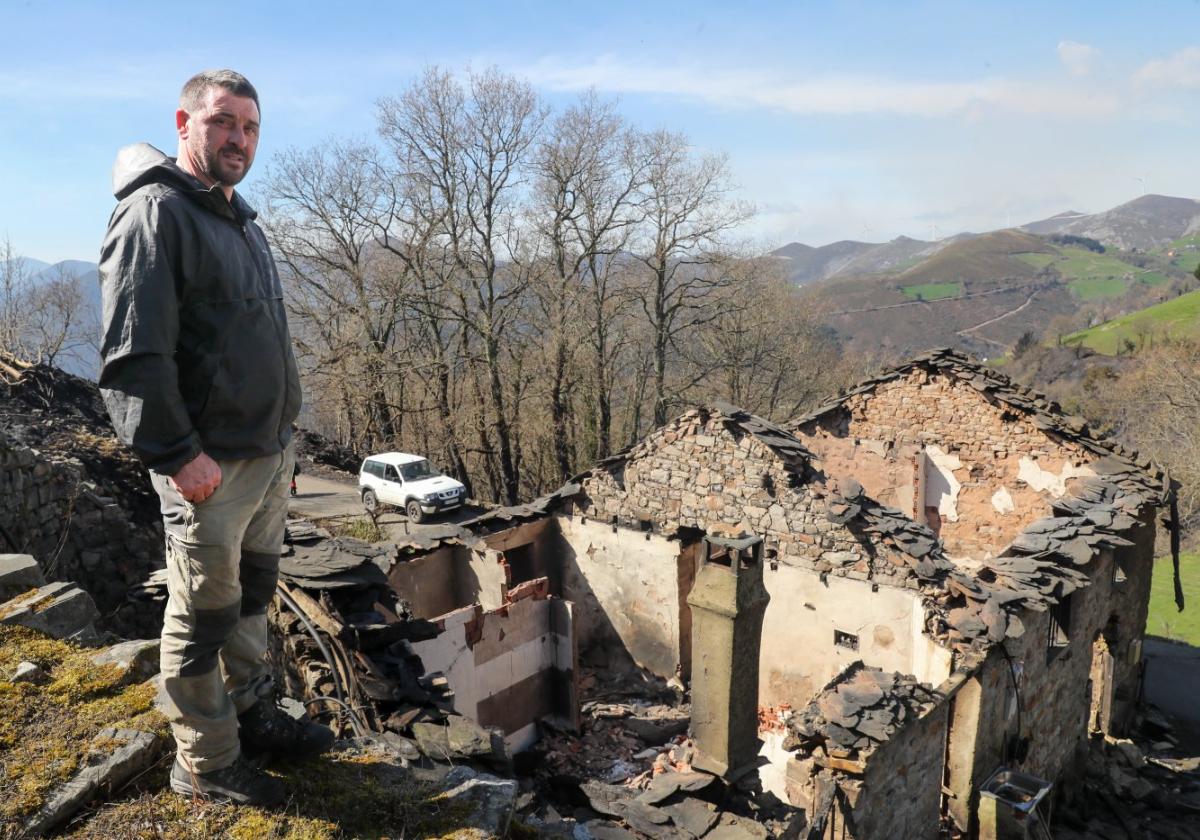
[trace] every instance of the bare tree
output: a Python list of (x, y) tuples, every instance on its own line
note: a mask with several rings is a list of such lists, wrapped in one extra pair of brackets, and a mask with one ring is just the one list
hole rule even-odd
[(653, 425), (666, 423), (668, 407), (667, 381), (668, 352), (679, 333), (702, 325), (713, 316), (709, 304), (715, 291), (727, 284), (728, 275), (710, 270), (730, 231), (749, 216), (749, 209), (728, 200), (732, 189), (726, 156), (718, 155), (694, 156), (684, 136), (660, 130), (647, 136), (647, 176), (641, 190), (646, 216), (635, 241), (635, 253), (649, 272), (639, 296), (642, 309), (652, 329), (653, 355)]
[(0, 245), (0, 347), (15, 355), (23, 355), (25, 336), (25, 317), (22, 311), (29, 284), (29, 274), (22, 259), (16, 252), (9, 238), (5, 237), (4, 241)]
[(273, 159), (264, 184), (265, 223), (285, 278), (291, 288), (290, 307), (297, 321), (301, 349), (310, 357), (308, 368), (340, 396), (352, 441), (368, 450), (399, 438), (403, 418), (394, 395), (403, 390), (403, 370), (397, 362), (397, 321), (403, 276), (374, 242), (380, 218), (390, 211), (390, 193), (381, 182), (374, 150), (363, 143), (331, 142), (311, 151), (288, 150)]
[(1181, 518), (1193, 528), (1200, 522), (1200, 342), (1181, 340), (1163, 343), (1136, 356), (1131, 369), (1121, 378), (1109, 404), (1118, 407), (1121, 427), (1126, 437), (1145, 454), (1167, 467), (1180, 483), (1179, 504)]
[(566, 479), (576, 468), (577, 456), (569, 442), (571, 407), (578, 380), (574, 369), (583, 319), (589, 323), (594, 420), (592, 424), (595, 455), (606, 456), (611, 448), (612, 352), (612, 319), (618, 316), (618, 297), (612, 281), (614, 266), (634, 224), (641, 218), (637, 192), (644, 178), (645, 168), (637, 135), (624, 125), (612, 106), (590, 93), (560, 115), (538, 147), (532, 166), (535, 175), (531, 214), (544, 264), (531, 288), (540, 312), (548, 381), (547, 394), (554, 455), (560, 477)]
[(60, 365), (69, 360), (82, 364), (88, 351), (97, 352), (99, 327), (97, 314), (88, 301), (83, 279), (60, 264), (52, 270), (49, 276), (26, 288), (22, 307), (24, 311), (25, 351), (28, 357), (54, 365)]
[(477, 395), (488, 404), (489, 417), (478, 425), (481, 454), (490, 461), (493, 455), (498, 476), (497, 495), (514, 504), (520, 492), (520, 450), (513, 427), (514, 406), (507, 391), (503, 367), (520, 353), (522, 304), (528, 281), (519, 256), (526, 246), (518, 220), (518, 207), (523, 195), (529, 153), (547, 113), (530, 86), (494, 69), (469, 76), (465, 85), (434, 67), (400, 97), (379, 101), (380, 132), (393, 149), (404, 176), (420, 184), (410, 195), (429, 204), (419, 212), (438, 221), (437, 233), (454, 265), (453, 313), (463, 329), (475, 374)]
[(737, 406), (768, 417), (791, 418), (843, 385), (836, 342), (798, 299), (798, 290), (787, 281), (785, 269), (777, 259), (762, 257), (723, 261), (712, 268), (726, 273), (729, 282), (714, 293), (711, 305), (714, 314), (702, 329), (693, 330), (679, 342), (692, 372), (691, 389), (704, 398), (719, 396)]
[(692, 153), (683, 137), (665, 132), (644, 135), (625, 125), (612, 106), (590, 93), (552, 119), (529, 86), (494, 70), (459, 76), (432, 67), (398, 95), (378, 101), (380, 143), (331, 141), (312, 151), (289, 151), (275, 158), (264, 186), (264, 218), (286, 282), (311, 409), (345, 442), (359, 448), (395, 445), (441, 456), (442, 463), (480, 496), (511, 502), (556, 484), (591, 460), (644, 433), (648, 414), (661, 423), (675, 402), (721, 395), (783, 420), (839, 369), (826, 335), (804, 316), (770, 260), (731, 257), (730, 234), (748, 211), (732, 201), (726, 160)]
[(25, 359), (59, 366), (69, 361), (80, 367), (91, 362), (97, 350), (99, 326), (98, 314), (86, 294), (83, 278), (60, 264), (39, 276), (30, 272), (24, 260), (18, 256), (7, 237), (0, 245), (0, 348)]

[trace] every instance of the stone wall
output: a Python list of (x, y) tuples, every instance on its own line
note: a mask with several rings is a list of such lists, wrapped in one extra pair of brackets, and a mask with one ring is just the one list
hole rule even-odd
[(750, 534), (764, 536), (768, 560), (797, 565), (820, 572), (917, 588), (902, 559), (872, 539), (827, 519), (824, 502), (807, 482), (820, 479), (816, 475), (800, 476), (753, 435), (733, 433), (721, 418), (693, 410), (647, 436), (619, 465), (596, 470), (583, 480), (583, 495), (576, 512), (608, 523), (614, 518), (627, 527), (674, 533), (685, 527), (711, 533)]
[(35, 450), (18, 445), (0, 433), (0, 538), (7, 551), (34, 555), (49, 580), (77, 582), (92, 595), (104, 618), (101, 624), (124, 636), (139, 637), (158, 634), (162, 616), (149, 614), (124, 603), (127, 588), (145, 579), (151, 569), (163, 564), (163, 537), (161, 525), (138, 525), (116, 499), (100, 495), (80, 463), (58, 458), (52, 459)]
[[(937, 530), (950, 554), (978, 556), (999, 553), (1028, 523), (1051, 514), (1046, 497), (1062, 495), (1071, 476), (1089, 474), (1084, 465), (1096, 458), (1075, 442), (1046, 433), (1014, 409), (990, 402), (984, 395), (957, 377), (916, 368), (893, 380), (847, 398), (840, 408), (802, 425), (796, 434), (821, 457), (827, 472), (855, 476), (879, 501), (899, 507)], [(923, 498), (914, 499), (913, 486), (924, 483)]]
[(578, 516), (558, 515), (557, 522), (561, 539), (561, 568), (553, 575), (564, 598), (575, 604), (577, 635), (587, 655), (600, 665), (617, 651), (623, 647), (635, 664), (667, 679), (682, 671), (687, 652), (681, 631), (681, 619), (686, 606), (681, 597), (679, 578), (680, 543), (655, 534), (642, 534)]
[[(1102, 552), (1084, 568), (1092, 583), (1072, 593), (1068, 645), (1050, 652), (1049, 643), (1050, 612), (1024, 611), (1020, 617), (1026, 628), (1022, 638), (1006, 640), (1007, 659), (999, 646), (992, 648), (968, 686), (956, 695), (951, 737), (951, 786), (963, 804), (951, 804), (960, 825), (976, 811), (978, 786), (997, 768), (1006, 765), (1054, 782), (1060, 788), (1079, 775), (1073, 772), (1086, 743), (1095, 695), (1091, 679), (1096, 640), (1104, 633), (1112, 640), (1114, 719), (1117, 729), (1132, 710), (1140, 671), (1141, 639), (1148, 596), (1154, 534), (1149, 515), (1130, 537), (1135, 546)], [(1029, 740), (1024, 761), (1019, 763), (1007, 749), (1009, 739), (1019, 734)], [(1128, 570), (1124, 582), (1114, 582), (1114, 562)], [(1017, 692), (1014, 688), (1010, 659), (1017, 673)]]
[(860, 792), (851, 812), (853, 827), (847, 836), (859, 840), (886, 840), (890, 838), (906, 838), (910, 840), (939, 837), (941, 792), (940, 771), (943, 765), (949, 705), (942, 703), (917, 720), (910, 721), (868, 758)]

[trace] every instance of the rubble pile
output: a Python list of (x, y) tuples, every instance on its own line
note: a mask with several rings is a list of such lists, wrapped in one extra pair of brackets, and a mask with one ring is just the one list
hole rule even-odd
[(314, 472), (321, 473), (323, 468), (334, 471), (332, 477), (345, 479), (346, 474), (357, 475), (363, 459), (350, 448), (337, 443), (316, 432), (297, 427), (294, 434), (296, 456), (304, 465), (301, 469), (307, 469), (309, 464), (315, 467)]
[(47, 461), (80, 467), (94, 494), (117, 501), (126, 515), (138, 523), (152, 525), (159, 520), (159, 504), (139, 460), (116, 439), (98, 388), (95, 384), (45, 364), (37, 364), (21, 368), (19, 378), (0, 377), (0, 419), (6, 436), (12, 444), (37, 451)]
[[(409, 606), (390, 588), (384, 571), (411, 546), (366, 543), (349, 538), (336, 538), (304, 521), (288, 523), (286, 544), (280, 563), (280, 597), (269, 610), (269, 621), (276, 632), (277, 658), (288, 693), (303, 699), (310, 710), (331, 714), (336, 731), (362, 735), (369, 731), (387, 734), (413, 757), (424, 755), (435, 760), (469, 760), (488, 767), (508, 767), (509, 758), (503, 737), (455, 713), (452, 692), (444, 675), (427, 672), (410, 644), (438, 636), (438, 625), (413, 617)], [(413, 537), (418, 543), (430, 540), (426, 537)]]
[(1169, 721), (1151, 705), (1139, 712), (1132, 738), (1095, 737), (1090, 741), (1083, 784), (1076, 786), (1072, 797), (1057, 807), (1054, 813), (1053, 836), (1058, 840), (1122, 840), (1126, 838), (1154, 838), (1158, 840), (1195, 840), (1200, 834), (1200, 762), (1193, 744), (1188, 748), (1181, 744)]
[(784, 749), (818, 757), (818, 763), (837, 769), (861, 773), (865, 759), (904, 725), (919, 718), (940, 701), (938, 693), (911, 677), (865, 666), (859, 661), (850, 665), (832, 681), (804, 708), (791, 715), (787, 723), (788, 735), (783, 744)]
[(582, 707), (582, 726), (579, 733), (547, 731), (535, 749), (519, 757), (518, 768), (533, 771), (522, 783), (529, 788), (519, 802), (524, 823), (540, 836), (624, 840), (643, 838), (754, 840), (794, 835), (803, 821), (803, 814), (783, 804), (774, 795), (761, 793), (753, 776), (734, 786), (691, 767), (696, 745), (686, 734), (691, 710), (675, 690), (628, 675), (589, 671), (581, 676), (581, 689), (589, 695)]

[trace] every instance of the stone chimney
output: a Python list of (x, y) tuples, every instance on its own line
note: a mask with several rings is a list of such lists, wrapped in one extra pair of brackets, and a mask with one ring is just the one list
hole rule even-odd
[(762, 544), (761, 537), (737, 537), (707, 536), (701, 545), (701, 564), (687, 601), (692, 611), (692, 711), (691, 732), (697, 747), (694, 767), (732, 780), (756, 766), (760, 743), (758, 737), (758, 687), (762, 621), (769, 597), (763, 583)]

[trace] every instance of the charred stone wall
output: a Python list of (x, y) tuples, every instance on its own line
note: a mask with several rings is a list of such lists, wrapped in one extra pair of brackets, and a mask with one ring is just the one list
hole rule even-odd
[(915, 840), (939, 837), (939, 813), (941, 800), (940, 769), (943, 763), (949, 707), (943, 702), (918, 719), (905, 724), (892, 739), (882, 745), (867, 761), (860, 794), (852, 813), (853, 824), (852, 835), (856, 840), (866, 840), (903, 837)]
[[(847, 398), (840, 409), (803, 424), (796, 432), (807, 445), (820, 455), (828, 472), (855, 476), (873, 496), (906, 510), (904, 493), (912, 500), (913, 473), (921, 469), (931, 482), (943, 482), (943, 495), (949, 498), (929, 522), (938, 531), (950, 554), (998, 553), (1027, 524), (1049, 514), (1046, 494), (1062, 495), (1064, 483), (1094, 457), (1076, 442), (1051, 436), (1015, 410), (988, 401), (980, 392), (953, 376), (917, 368), (893, 380)], [(926, 508), (931, 495), (928, 487), (916, 506)], [(914, 463), (915, 454), (924, 452), (925, 464)]]
[(673, 533), (685, 527), (707, 532), (756, 534), (765, 537), (768, 559), (862, 580), (870, 579), (915, 588), (901, 560), (895, 560), (895, 580), (889, 580), (886, 555), (873, 564), (872, 554), (888, 555), (888, 551), (827, 518), (823, 501), (766, 446), (749, 434), (736, 435), (717, 417), (706, 418), (694, 410), (652, 433), (634, 449), (624, 463), (609, 470), (597, 470), (582, 481), (584, 494), (576, 511), (607, 523), (616, 517), (624, 526)]
[(129, 511), (116, 499), (105, 495), (90, 479), (79, 461), (47, 457), (41, 452), (15, 443), (0, 433), (0, 537), (7, 551), (33, 554), (50, 580), (76, 581), (92, 595), (110, 629), (127, 636), (157, 635), (160, 618), (123, 606), (128, 587), (145, 579), (150, 569), (162, 563), (163, 541), (161, 525), (141, 525), (131, 520)]
[[(1140, 670), (1141, 640), (1148, 597), (1154, 534), (1148, 515), (1139, 528), (1128, 536), (1135, 545), (1101, 553), (1084, 568), (1092, 583), (1072, 593), (1065, 645), (1051, 647), (1051, 621), (1063, 617), (1052, 612), (1023, 611), (1024, 636), (993, 648), (972, 680), (976, 686), (958, 693), (950, 741), (952, 787), (961, 798), (969, 795), (971, 804), (957, 815), (960, 822), (977, 808), (977, 788), (998, 766), (1007, 765), (1060, 784), (1078, 776), (1071, 771), (1086, 744), (1094, 704), (1104, 691), (1113, 699), (1113, 729), (1119, 730), (1135, 701)], [(1111, 681), (1106, 685), (1094, 682), (1094, 657), (1102, 655), (1097, 640), (1103, 637), (1112, 656)], [(1010, 740), (1017, 735), (1027, 740), (1024, 759), (1012, 754)], [(1122, 581), (1114, 573), (1114, 566), (1126, 570)]]

